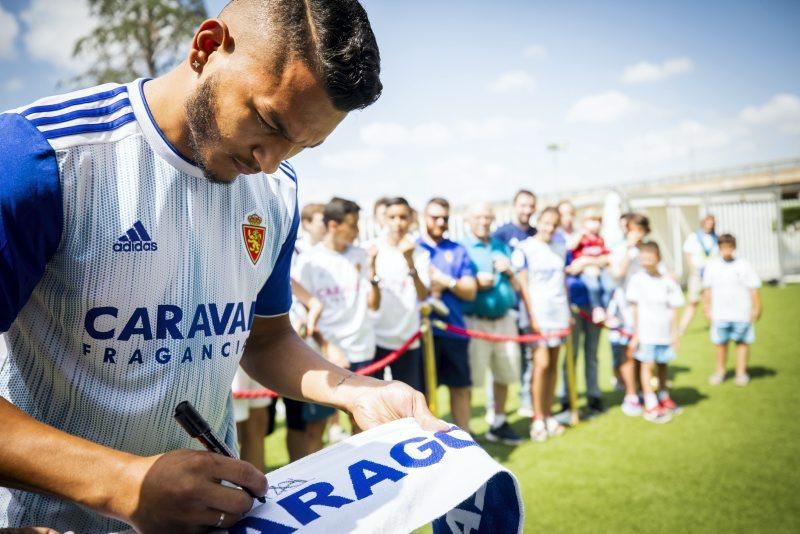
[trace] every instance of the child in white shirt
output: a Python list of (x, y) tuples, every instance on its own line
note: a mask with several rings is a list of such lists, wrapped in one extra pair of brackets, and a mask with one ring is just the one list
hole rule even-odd
[(730, 234), (722, 234), (718, 240), (720, 257), (714, 259), (706, 265), (703, 274), (704, 306), (708, 319), (711, 323), (711, 340), (716, 346), (716, 369), (709, 379), (710, 385), (718, 385), (725, 379), (728, 341), (733, 341), (736, 345), (736, 372), (734, 383), (739, 386), (745, 386), (749, 381), (747, 367), (749, 356), (749, 347), (755, 340), (754, 324), (761, 316), (761, 303), (759, 291), (761, 281), (752, 266), (744, 259), (735, 258), (736, 238)]
[[(635, 359), (640, 362), (640, 379), (645, 405), (643, 415), (646, 420), (659, 423), (668, 422), (671, 418), (671, 414), (677, 412), (678, 408), (669, 395), (667, 388), (667, 363), (675, 358), (678, 346), (678, 329), (676, 309), (684, 305), (684, 299), (680, 288), (675, 281), (660, 272), (658, 266), (661, 259), (660, 250), (656, 242), (645, 242), (640, 245), (638, 259), (641, 270), (632, 275), (627, 288), (626, 295), (632, 309), (635, 335), (631, 341)], [(657, 395), (650, 384), (654, 369), (657, 369), (659, 390)]]

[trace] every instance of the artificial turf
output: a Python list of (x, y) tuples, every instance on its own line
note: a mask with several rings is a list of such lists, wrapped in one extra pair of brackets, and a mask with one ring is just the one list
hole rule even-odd
[[(622, 396), (610, 387), (610, 354), (604, 337), (600, 342), (600, 379), (608, 412), (568, 430), (564, 436), (542, 443), (524, 442), (517, 448), (485, 442), (484, 399), (482, 390), (474, 393), (471, 429), (490, 454), (518, 476), (526, 509), (525, 532), (800, 532), (800, 420), (793, 411), (800, 403), (800, 285), (782, 288), (766, 287), (762, 290), (764, 314), (757, 326), (750, 367), (752, 380), (746, 388), (734, 387), (730, 376), (721, 386), (709, 386), (707, 380), (713, 369), (713, 349), (700, 312), (682, 341), (677, 361), (672, 366), (673, 398), (684, 410), (668, 424), (658, 425), (623, 415), (618, 406)], [(270, 470), (288, 462), (284, 446), (285, 432), (281, 423), (277, 431), (267, 439), (267, 457)], [(512, 415), (509, 420), (517, 432), (526, 436), (529, 421)], [(582, 368), (579, 357), (578, 374), (579, 391), (583, 391)], [(440, 389), (440, 406), (448, 406), (445, 390)], [(510, 414), (517, 409), (517, 395), (511, 395)]]

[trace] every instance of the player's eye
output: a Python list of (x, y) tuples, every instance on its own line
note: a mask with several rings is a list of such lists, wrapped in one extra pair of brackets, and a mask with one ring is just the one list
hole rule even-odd
[(268, 124), (258, 111), (256, 111), (255, 114), (258, 122), (260, 126), (265, 132), (269, 134), (273, 134), (277, 132), (277, 128), (274, 127)]

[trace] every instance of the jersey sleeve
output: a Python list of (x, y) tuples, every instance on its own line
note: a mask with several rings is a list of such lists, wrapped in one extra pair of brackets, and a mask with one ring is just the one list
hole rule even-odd
[(465, 277), (463, 276), (475, 277), (477, 272), (476, 267), (473, 263), (468, 253), (466, 248), (462, 246), (462, 260), (458, 270), (458, 278)]
[(0, 114), (0, 213), (0, 333), (7, 331), (28, 300), (43, 274), (46, 266), (59, 246), (63, 229), (63, 204), (57, 159), (53, 149), (43, 136), (26, 118), (14, 113)]
[(669, 307), (674, 308), (680, 308), (685, 304), (685, 300), (681, 289), (675, 281), (669, 279), (669, 294), (668, 303)]
[(259, 293), (256, 302), (255, 314), (259, 316), (273, 316), (287, 314), (292, 304), (291, 283), (291, 268), (300, 217), (296, 200), (291, 227), (279, 253), (278, 258), (269, 277)]

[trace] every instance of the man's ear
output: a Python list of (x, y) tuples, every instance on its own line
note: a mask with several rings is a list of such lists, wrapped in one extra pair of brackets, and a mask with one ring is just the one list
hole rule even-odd
[(226, 50), (230, 49), (233, 42), (228, 27), (224, 21), (217, 19), (206, 19), (199, 27), (192, 40), (188, 61), (192, 69), (197, 72), (201, 72), (212, 56), (219, 49)]

